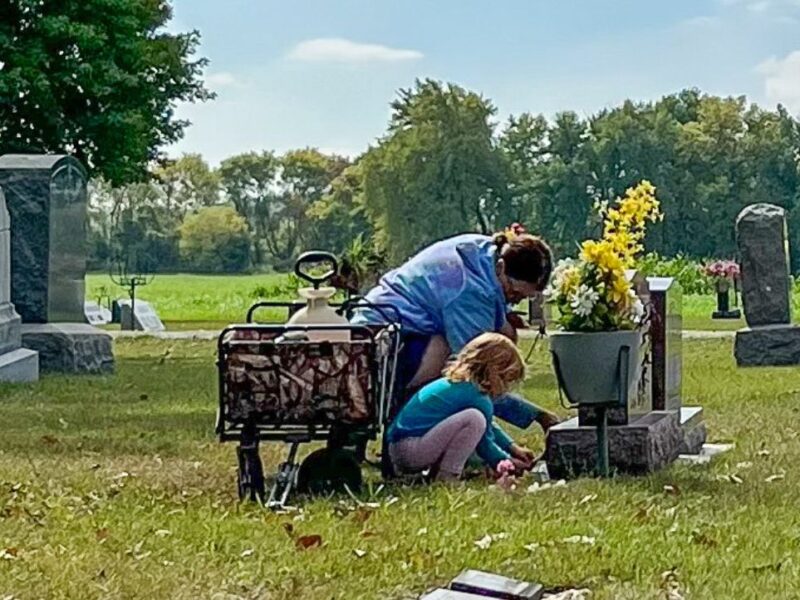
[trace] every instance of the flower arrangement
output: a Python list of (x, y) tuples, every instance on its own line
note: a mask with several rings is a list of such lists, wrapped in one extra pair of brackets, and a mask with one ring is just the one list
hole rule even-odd
[(606, 202), (596, 206), (603, 221), (603, 236), (598, 240), (586, 240), (581, 244), (579, 258), (560, 261), (556, 267), (547, 294), (548, 302), (557, 307), (559, 315), (556, 321), (564, 331), (590, 332), (635, 329), (640, 325), (644, 316), (644, 308), (626, 275), (626, 270), (633, 267), (636, 256), (642, 252), (647, 223), (663, 219), (651, 182), (644, 181), (629, 190), (611, 206)]
[(717, 260), (703, 266), (703, 273), (710, 278), (719, 279), (737, 279), (740, 275), (740, 267), (735, 261), (725, 260)]

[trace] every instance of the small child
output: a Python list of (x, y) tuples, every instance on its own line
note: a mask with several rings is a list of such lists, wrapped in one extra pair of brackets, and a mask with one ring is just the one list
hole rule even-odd
[(412, 473), (430, 469), (436, 480), (455, 480), (461, 477), (466, 461), (474, 452), (499, 475), (507, 471), (510, 460), (516, 473), (532, 468), (533, 452), (515, 444), (509, 436), (493, 423), (493, 400), (501, 397), (524, 378), (525, 371), (523, 359), (513, 342), (502, 334), (486, 333), (469, 342), (445, 371), (444, 377), (425, 386), (402, 408), (387, 432), (388, 453), (395, 470), (400, 473)]

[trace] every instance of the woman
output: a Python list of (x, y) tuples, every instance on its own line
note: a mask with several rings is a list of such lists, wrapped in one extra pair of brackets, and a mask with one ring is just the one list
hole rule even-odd
[[(380, 282), (366, 297), (370, 303), (394, 307), (401, 317), (404, 333), (399, 368), (400, 383), (405, 387), (405, 399), (424, 385), (440, 377), (449, 357), (460, 352), (468, 342), (484, 333), (492, 332), (501, 333), (516, 341), (516, 328), (509, 323), (510, 307), (542, 291), (548, 283), (552, 269), (552, 254), (548, 246), (539, 238), (523, 233), (506, 232), (491, 237), (473, 234), (461, 235), (435, 243), (422, 251), (397, 269), (385, 275)], [(526, 428), (536, 421), (546, 430), (559, 421), (557, 417), (513, 395), (507, 395), (495, 403), (495, 415), (521, 428)], [(354, 317), (355, 323), (379, 323), (385, 319), (376, 311), (365, 310)]]

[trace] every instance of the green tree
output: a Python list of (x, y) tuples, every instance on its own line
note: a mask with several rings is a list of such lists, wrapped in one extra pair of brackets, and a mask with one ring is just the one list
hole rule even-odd
[(90, 265), (95, 268), (113, 268), (116, 263), (125, 262), (129, 268), (151, 271), (172, 269), (178, 266), (178, 239), (177, 228), (180, 222), (179, 217), (166, 206), (164, 191), (157, 182), (151, 181), (115, 187), (103, 180), (93, 180), (90, 187), (89, 204), (89, 233)]
[(417, 82), (414, 88), (400, 91), (399, 98), (392, 103), (392, 113), (388, 133), (362, 158), (364, 205), (375, 230), (379, 244), (386, 249), (390, 262), (401, 261), (425, 244), (448, 235), (466, 231), (489, 231), (497, 226), (495, 218), (503, 204), (508, 201), (505, 163), (494, 138), (490, 120), (496, 111), (490, 102), (478, 95), (456, 86), (425, 79)]
[(71, 153), (84, 162), (94, 174), (116, 184), (143, 178), (148, 164), (158, 157), (158, 149), (181, 138), (187, 122), (175, 118), (174, 110), (177, 102), (204, 101), (212, 97), (200, 79), (207, 60), (194, 57), (200, 36), (196, 31), (180, 34), (169, 33), (166, 27), (171, 18), (171, 7), (166, 0), (61, 0), (57, 1), (7, 0), (0, 8), (0, 153)]
[(202, 207), (215, 205), (220, 203), (220, 181), (218, 173), (209, 167), (208, 163), (198, 154), (185, 154), (178, 159), (165, 161), (156, 169), (154, 174), (164, 190), (166, 204), (169, 209), (177, 211), (182, 217), (188, 212), (197, 210)]
[(361, 164), (356, 163), (343, 171), (330, 185), (327, 193), (309, 207), (308, 216), (312, 220), (315, 239), (319, 247), (340, 254), (345, 252), (355, 244), (361, 254), (363, 246), (373, 249), (372, 236), (372, 228), (365, 212), (363, 200), (363, 176)]
[(184, 264), (193, 270), (204, 272), (227, 273), (241, 272), (248, 268), (250, 259), (250, 242), (247, 224), (243, 217), (232, 207), (226, 206), (203, 207), (197, 212), (187, 216), (180, 228), (180, 254)]
[(281, 209), (276, 180), (279, 171), (280, 163), (272, 152), (250, 152), (225, 159), (218, 168), (221, 184), (227, 198), (247, 223), (251, 234), (253, 258), (255, 265), (263, 265), (265, 261), (264, 249), (275, 243), (280, 227), (280, 214)]

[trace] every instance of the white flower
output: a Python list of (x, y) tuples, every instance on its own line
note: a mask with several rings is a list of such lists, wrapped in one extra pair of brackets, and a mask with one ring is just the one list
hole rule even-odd
[(584, 284), (580, 286), (572, 298), (570, 304), (577, 316), (588, 317), (592, 312), (599, 298), (598, 292)]

